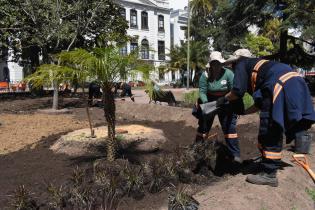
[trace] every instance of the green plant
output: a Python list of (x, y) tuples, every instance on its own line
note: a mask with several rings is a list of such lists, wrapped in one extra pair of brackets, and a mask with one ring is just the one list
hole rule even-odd
[(176, 192), (171, 192), (169, 198), (169, 209), (172, 210), (184, 210), (188, 209), (193, 210), (198, 210), (199, 204), (199, 202), (197, 201), (189, 194), (184, 186), (180, 186), (174, 191)]
[(12, 197), (11, 205), (14, 209), (19, 210), (37, 210), (39, 207), (34, 199), (33, 200), (32, 193), (27, 190), (24, 185), (20, 185), (15, 191), (13, 196)]
[(315, 189), (312, 189), (306, 188), (306, 190), (305, 190), (307, 194), (311, 197), (314, 202), (315, 202)]
[(90, 51), (79, 49), (68, 52), (64, 52), (59, 55), (59, 59), (63, 62), (71, 66), (76, 66), (80, 69), (87, 69), (92, 77), (99, 83), (103, 92), (102, 96), (104, 105), (104, 115), (107, 122), (108, 135), (107, 148), (107, 157), (109, 161), (114, 161), (117, 155), (117, 146), (115, 129), (116, 123), (116, 107), (114, 98), (114, 94), (112, 90), (114, 87), (114, 81), (115, 81), (121, 78), (126, 78), (128, 74), (137, 70), (147, 77), (152, 69), (151, 65), (138, 59), (139, 55), (136, 50), (125, 56), (121, 56), (119, 47), (115, 46), (102, 44), (100, 38), (100, 46), (106, 46), (104, 47), (95, 48)]
[(190, 91), (192, 92), (184, 93), (184, 102), (188, 104), (195, 104), (197, 101), (199, 97), (199, 91)]
[(144, 178), (143, 171), (142, 167), (139, 167), (128, 164), (126, 164), (125, 168), (123, 171), (123, 176), (126, 180), (126, 183), (128, 196), (131, 196), (136, 199), (140, 199), (144, 197)]
[(122, 135), (117, 135), (116, 137), (116, 141), (119, 142), (121, 142), (125, 140), (126, 138)]
[(57, 187), (50, 183), (50, 184), (47, 185), (47, 190), (50, 198), (47, 204), (48, 204), (49, 207), (53, 209), (61, 209), (66, 206), (66, 198), (67, 192), (65, 188), (63, 186)]

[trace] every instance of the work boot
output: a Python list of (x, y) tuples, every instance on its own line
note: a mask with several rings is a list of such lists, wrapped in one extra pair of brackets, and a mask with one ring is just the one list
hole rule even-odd
[(262, 172), (255, 175), (252, 174), (247, 176), (246, 181), (253, 184), (260, 185), (268, 185), (273, 187), (277, 187), (278, 185), (278, 180), (276, 176), (276, 172), (269, 173), (263, 172)]
[(234, 156), (234, 157), (233, 161), (237, 163), (242, 164), (243, 162), (241, 158), (237, 156)]
[(203, 137), (201, 133), (201, 135), (199, 134), (197, 134), (195, 139), (195, 143), (200, 143), (204, 142), (207, 136), (206, 135), (205, 133)]

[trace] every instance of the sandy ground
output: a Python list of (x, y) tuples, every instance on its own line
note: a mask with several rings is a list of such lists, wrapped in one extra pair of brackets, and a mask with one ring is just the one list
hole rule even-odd
[[(5, 209), (9, 196), (18, 185), (23, 184), (36, 193), (43, 191), (45, 187), (44, 182), (49, 181), (59, 184), (63, 183), (76, 165), (84, 166), (88, 163), (73, 159), (66, 155), (52, 153), (49, 147), (62, 135), (75, 130), (88, 127), (85, 110), (71, 101), (65, 101), (68, 105), (75, 104), (71, 109), (73, 114), (58, 115), (56, 116), (36, 113), (37, 108), (50, 107), (50, 98), (38, 99), (0, 102), (0, 119), (3, 124), (0, 128), (0, 209)], [(225, 179), (211, 186), (204, 186), (194, 196), (200, 203), (200, 209), (208, 210), (213, 209), (251, 209), (255, 210), (270, 209), (289, 209), (308, 210), (315, 209), (314, 202), (305, 192), (306, 188), (314, 189), (314, 184), (306, 172), (291, 162), (291, 152), (285, 151), (284, 168), (279, 173), (280, 184), (278, 188), (251, 185), (245, 182), (246, 173), (240, 173), (236, 175), (226, 175)], [(167, 141), (162, 145), (164, 150), (169, 152), (179, 145), (188, 145), (193, 142), (197, 122), (195, 118), (191, 116), (191, 110), (186, 108), (170, 107), (162, 105), (147, 104), (146, 97), (142, 90), (135, 91), (137, 104), (127, 101), (117, 101), (117, 120), (120, 125), (137, 124), (163, 130)], [(257, 156), (256, 142), (258, 115), (253, 115), (240, 118), (238, 127), (241, 143), (242, 157), (247, 158)], [(167, 209), (167, 193), (155, 194), (157, 195), (148, 195), (141, 201), (128, 200), (122, 204), (121, 209)], [(98, 108), (91, 108), (93, 125), (101, 126), (105, 124), (102, 110)], [(308, 156), (315, 171), (315, 157)], [(220, 129), (215, 122), (213, 130), (221, 135)], [(181, 96), (180, 90), (174, 94), (177, 99)]]

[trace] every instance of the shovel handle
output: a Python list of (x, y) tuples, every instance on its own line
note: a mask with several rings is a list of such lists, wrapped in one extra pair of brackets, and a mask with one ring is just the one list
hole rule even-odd
[(312, 178), (315, 183), (315, 173), (309, 168), (306, 169), (309, 174)]
[[(293, 155), (293, 157), (294, 161), (305, 169), (309, 174), (315, 183), (315, 174), (310, 167), (308, 160), (305, 155), (300, 154), (297, 154)], [(298, 158), (303, 158), (301, 159)]]

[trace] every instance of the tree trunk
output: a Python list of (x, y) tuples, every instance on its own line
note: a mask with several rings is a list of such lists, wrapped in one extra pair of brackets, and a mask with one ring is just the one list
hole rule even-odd
[(280, 36), (280, 61), (284, 63), (288, 62), (287, 61), (286, 59), (287, 57), (287, 48), (288, 34), (288, 30), (282, 30)]
[(58, 108), (58, 96), (59, 92), (57, 91), (59, 91), (58, 86), (58, 82), (54, 81), (53, 84), (54, 91), (53, 96), (53, 104), (52, 109), (57, 110)]
[(91, 118), (89, 110), (89, 105), (88, 98), (85, 93), (84, 88), (83, 90), (83, 97), (86, 102), (86, 111), (89, 124), (90, 128), (90, 130), (91, 138), (97, 137), (95, 135), (95, 133), (93, 127)]
[(104, 113), (105, 118), (108, 124), (108, 135), (107, 154), (107, 158), (110, 162), (111, 161), (115, 160), (117, 151), (117, 148), (115, 136), (115, 114), (116, 108), (115, 106), (114, 95), (111, 89), (111, 85), (106, 85), (102, 87), (103, 93)]

